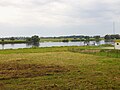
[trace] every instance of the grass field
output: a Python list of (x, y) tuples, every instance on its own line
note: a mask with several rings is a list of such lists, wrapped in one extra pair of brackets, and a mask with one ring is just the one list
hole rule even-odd
[(0, 41), (0, 44), (12, 44), (17, 43), (15, 44), (19, 43), (17, 44), (22, 43), (26, 43), (26, 41), (24, 40), (12, 40), (14, 41), (10, 40), (6, 40), (4, 41)]
[[(78, 48), (80, 48), (80, 50), (88, 49), (90, 50), (94, 49), (95, 50), (99, 50), (99, 47), (50, 47), (52, 48), (36, 48), (26, 49), (6, 50), (1, 50), (0, 53), (0, 90), (120, 90), (120, 58), (117, 57), (117, 58), (113, 56), (109, 57), (106, 55), (98, 55), (99, 53), (98, 51), (97, 54), (86, 53), (74, 51), (74, 52), (71, 50), (78, 50)], [(106, 53), (108, 52), (103, 52)]]
[[(75, 38), (41, 38), (40, 41), (43, 42), (63, 42), (61, 41), (66, 40), (75, 42), (78, 41), (76, 42), (85, 41), (84, 39), (77, 38), (73, 39)], [(95, 41), (95, 39), (94, 38), (90, 38), (90, 41)], [(100, 40), (103, 40), (103, 38), (100, 38)]]

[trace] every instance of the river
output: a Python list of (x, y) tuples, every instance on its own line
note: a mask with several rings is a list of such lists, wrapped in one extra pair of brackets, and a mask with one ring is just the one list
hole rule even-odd
[[(82, 41), (80, 42), (41, 42), (39, 45), (39, 47), (47, 47), (60, 46), (81, 46), (88, 45), (86, 44)], [(31, 45), (29, 45), (25, 43), (26, 44), (3, 44), (5, 45), (1, 44), (0, 45), (0, 49), (12, 49), (25, 48), (29, 48), (33, 46)], [(113, 42), (106, 42), (103, 40), (98, 43), (94, 41), (90, 41), (89, 44), (90, 45), (94, 45), (92, 44), (96, 45), (107, 44), (113, 44)]]

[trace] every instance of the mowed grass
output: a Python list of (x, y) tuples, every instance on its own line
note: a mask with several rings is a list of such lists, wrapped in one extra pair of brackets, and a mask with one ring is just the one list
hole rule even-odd
[[(70, 52), (69, 49), (74, 47), (53, 47), (51, 48), (38, 48), (11, 50), (1, 50), (0, 53), (0, 90), (119, 90), (120, 88), (120, 58), (113, 58), (88, 54)], [(79, 47), (80, 48), (84, 48), (86, 47)], [(78, 48), (77, 46), (73, 48)], [(86, 48), (90, 48), (91, 47), (87, 47)]]

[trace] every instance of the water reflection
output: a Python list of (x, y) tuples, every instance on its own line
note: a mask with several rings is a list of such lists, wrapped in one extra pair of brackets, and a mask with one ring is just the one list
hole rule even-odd
[(33, 43), (32, 46), (35, 47), (39, 47), (40, 45), (40, 43)]
[(40, 45), (40, 43), (36, 43), (30, 44), (32, 43), (26, 43), (26, 47), (39, 47)]
[(106, 42), (103, 40), (99, 42), (94, 41), (86, 42), (83, 41), (79, 42), (64, 42), (66, 43), (62, 42), (43, 42), (35, 44), (31, 44), (27, 43), (26, 45), (26, 43), (22, 44), (0, 44), (0, 49), (13, 49), (24, 48), (37, 47), (46, 47), (59, 46), (83, 46), (88, 45), (92, 46), (95, 45), (108, 44), (114, 44), (114, 42)]
[(4, 49), (4, 44), (2, 44), (2, 49)]

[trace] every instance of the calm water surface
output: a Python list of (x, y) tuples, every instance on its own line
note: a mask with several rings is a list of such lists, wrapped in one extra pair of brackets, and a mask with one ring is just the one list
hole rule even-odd
[[(87, 45), (83, 43), (85, 42), (82, 41), (80, 42), (70, 42), (66, 43), (62, 42), (41, 42), (39, 46), (40, 47), (46, 47), (59, 46), (82, 46)], [(0, 49), (13, 49), (24, 48), (28, 48), (32, 47), (32, 45), (24, 44), (3, 44), (5, 45), (0, 44)], [(100, 41), (99, 43), (97, 43), (94, 41), (90, 41), (89, 45), (90, 44), (91, 45), (96, 44), (94, 45), (107, 44), (113, 44), (113, 42), (106, 42), (104, 40)]]

